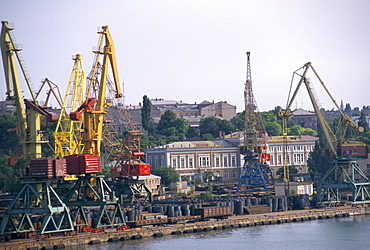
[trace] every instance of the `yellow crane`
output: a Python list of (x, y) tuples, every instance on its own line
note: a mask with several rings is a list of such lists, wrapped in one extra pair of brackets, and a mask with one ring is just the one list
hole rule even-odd
[[(321, 183), (317, 189), (320, 202), (329, 204), (340, 201), (340, 191), (348, 191), (352, 192), (352, 203), (370, 203), (370, 196), (369, 192), (370, 182), (368, 178), (357, 165), (356, 160), (367, 156), (366, 144), (355, 141), (349, 141), (345, 136), (350, 129), (355, 133), (363, 132), (364, 129), (351, 119), (352, 118), (342, 111), (310, 62), (308, 62), (302, 67), (295, 71), (294, 70), (291, 86), (292, 87), (294, 76), (298, 76), (300, 80), (291, 98), (289, 96), (285, 111), (280, 111), (284, 124), (284, 133), (286, 133), (286, 120), (293, 115), (289, 109), (293, 103), (302, 84), (304, 84), (306, 88), (325, 138), (333, 163), (323, 177)], [(330, 127), (320, 109), (318, 100), (314, 92), (313, 84), (307, 76), (309, 69), (311, 69), (335, 107), (339, 111), (340, 115), (335, 133)]]
[[(31, 173), (33, 162), (49, 162), (47, 158), (42, 158), (42, 149), (41, 144), (48, 142), (42, 138), (41, 123), (41, 118), (45, 115), (48, 121), (57, 121), (57, 115), (48, 112), (45, 107), (40, 106), (37, 101), (37, 97), (39, 93), (35, 95), (23, 61), (19, 52), (21, 49), (14, 43), (14, 39), (11, 32), (13, 28), (9, 27), (8, 22), (3, 21), (0, 39), (0, 43), (5, 75), (7, 87), (7, 102), (16, 107), (19, 131), (22, 148), (23, 157), (25, 161), (24, 167), (28, 167), (29, 173), (25, 170), (22, 175), (38, 178), (40, 175), (32, 176)], [(19, 235), (28, 232), (32, 232), (36, 231), (31, 221), (31, 218), (38, 218), (42, 223), (41, 229), (37, 230), (40, 234), (67, 231), (73, 231), (73, 225), (68, 209), (55, 191), (52, 186), (51, 181), (29, 179), (22, 182), (22, 188), (8, 207), (3, 216), (0, 226), (0, 234), (15, 234)], [(22, 72), (32, 99), (23, 99), (23, 95), (17, 69), (17, 61)], [(46, 163), (46, 171), (42, 170), (40, 174), (49, 174), (49, 169)], [(37, 164), (36, 171), (38, 170), (40, 165)], [(54, 91), (50, 89), (49, 94)]]
[(85, 100), (85, 75), (82, 63), (82, 54), (77, 54), (73, 57), (74, 63), (72, 70), (64, 99), (58, 121), (54, 134), (55, 142), (55, 156), (62, 157), (73, 154), (78, 154), (82, 153), (83, 145), (81, 141), (82, 125), (82, 120), (71, 120), (69, 114), (73, 111), (80, 107)]
[[(123, 96), (121, 92), (118, 74), (114, 44), (108, 29), (108, 26), (103, 26), (101, 31), (97, 32), (102, 35), (100, 36), (98, 49), (94, 52), (96, 54), (90, 81), (87, 92), (86, 100), (77, 111), (70, 114), (72, 120), (80, 120), (82, 119), (81, 115), (84, 113), (83, 121), (84, 127), (82, 142), (84, 145), (84, 154), (91, 154), (100, 156), (103, 131), (103, 126), (105, 111), (107, 87), (107, 81), (108, 77), (109, 65), (113, 74), (113, 81), (115, 85), (115, 89), (116, 93), (115, 98), (120, 98)], [(100, 62), (99, 63), (100, 55), (103, 55), (102, 65), (101, 63), (100, 81), (97, 81), (97, 78)], [(91, 97), (92, 93), (95, 88), (98, 92), (96, 97)]]
[[(23, 158), (27, 162), (36, 158), (42, 157), (41, 145), (48, 142), (42, 137), (41, 126), (41, 120), (42, 116), (46, 116), (48, 121), (56, 121), (56, 115), (50, 113), (43, 107), (39, 106), (34, 93), (31, 82), (20, 53), (21, 50), (15, 43), (12, 32), (13, 28), (9, 26), (8, 21), (2, 21), (2, 28), (0, 38), (0, 44), (7, 90), (6, 95), (7, 104), (15, 106), (16, 110), (20, 137), (20, 143), (22, 147)], [(31, 98), (32, 99), (23, 99), (23, 92), (17, 70), (17, 61), (25, 79)]]
[[(106, 113), (105, 108), (108, 104), (107, 99), (108, 72), (110, 68), (114, 76), (115, 92), (115, 98), (122, 98), (121, 93), (113, 41), (107, 26), (103, 26), (101, 31), (98, 32), (100, 35), (98, 48), (94, 51), (96, 54), (92, 71), (88, 78), (90, 81), (87, 88), (87, 93), (84, 101), (77, 110), (70, 113), (70, 118), (74, 121), (82, 121), (83, 127), (81, 140), (84, 146), (82, 154), (67, 156), (67, 174), (79, 174), (77, 180), (66, 196), (66, 204), (75, 209), (75, 221), (79, 218), (83, 219), (83, 223), (78, 226), (88, 226), (92, 225), (95, 228), (121, 226), (125, 226), (125, 219), (120, 204), (120, 200), (115, 196), (115, 192), (108, 185), (105, 181), (102, 175), (97, 175), (101, 170), (101, 165), (99, 158), (101, 155), (101, 146), (103, 138), (103, 130), (104, 116)], [(86, 220), (85, 207), (98, 208), (98, 215), (93, 224)], [(101, 54), (104, 58), (100, 64), (100, 58)], [(120, 221), (116, 222), (116, 217), (119, 217)]]

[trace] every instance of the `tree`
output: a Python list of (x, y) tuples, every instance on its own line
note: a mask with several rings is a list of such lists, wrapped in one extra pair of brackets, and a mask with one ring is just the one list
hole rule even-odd
[(260, 113), (262, 118), (264, 122), (276, 122), (278, 121), (277, 116), (273, 110), (270, 110), (272, 111), (262, 112)]
[(299, 125), (295, 125), (288, 129), (288, 135), (302, 135), (302, 134), (304, 130), (304, 128)]
[(152, 118), (151, 114), (152, 110), (152, 104), (149, 98), (145, 95), (143, 97), (143, 105), (141, 110), (142, 124), (142, 125), (145, 130), (149, 130), (151, 128), (152, 124)]
[(214, 139), (212, 135), (213, 134), (207, 133), (203, 135), (202, 138), (203, 141), (212, 141)]
[(325, 147), (326, 140), (323, 139), (323, 137), (319, 137), (321, 138), (315, 142), (315, 146), (313, 151), (309, 154), (309, 156), (307, 160), (307, 164), (309, 169), (309, 173), (311, 174), (311, 179), (314, 180), (314, 174), (316, 173), (325, 174), (332, 165), (332, 158), (328, 156), (323, 155), (327, 147)]
[(278, 106), (273, 110), (265, 112), (261, 112), (262, 120), (263, 120), (266, 131), (270, 136), (278, 136), (282, 134), (282, 127), (278, 119), (278, 112), (280, 109), (280, 107)]
[(209, 117), (201, 118), (199, 127), (200, 131), (200, 136), (203, 137), (203, 135), (210, 133), (214, 139), (215, 138), (219, 137), (219, 133), (220, 131), (225, 132), (231, 132), (235, 131), (235, 129), (228, 121), (212, 116)]
[(197, 130), (193, 127), (189, 127), (187, 133), (186, 132), (186, 137), (187, 139), (192, 138), (198, 138), (199, 136), (199, 134)]
[(317, 131), (314, 130), (310, 128), (304, 128), (303, 133), (302, 131), (302, 135), (317, 136), (318, 136), (318, 135)]
[(348, 102), (345, 106), (344, 112), (347, 114), (351, 115), (351, 113), (352, 109), (350, 104)]
[(14, 151), (18, 148), (19, 142), (19, 138), (17, 134), (17, 120), (15, 115), (7, 114), (4, 114), (0, 115), (0, 129), (1, 127), (0, 134), (0, 145), (1, 155), (12, 155)]
[(282, 134), (282, 129), (281, 125), (277, 122), (265, 122), (265, 128), (268, 134), (268, 135), (273, 136), (278, 136)]
[(154, 174), (160, 176), (161, 178), (161, 183), (165, 186), (169, 186), (171, 183), (179, 181), (179, 176), (174, 168), (173, 168), (169, 166), (161, 166), (157, 168), (156, 168), (154, 172)]
[(177, 131), (177, 133), (186, 134), (186, 132), (187, 132), (189, 128), (188, 121), (185, 119), (181, 117), (179, 117), (175, 119), (175, 127)]
[(214, 173), (211, 171), (205, 171), (203, 174), (203, 178), (205, 182), (207, 182), (211, 181), (213, 176), (214, 176)]
[(24, 161), (21, 159), (18, 160), (16, 165), (12, 166), (8, 166), (7, 161), (7, 157), (0, 157), (0, 190), (3, 192), (17, 193), (20, 189), (21, 187), (19, 175), (19, 168), (20, 166), (24, 166)]
[(245, 111), (238, 113), (237, 115), (231, 118), (231, 124), (235, 127), (236, 131), (243, 131), (245, 128)]
[(176, 141), (183, 141), (185, 140), (185, 136), (189, 128), (189, 126), (187, 120), (181, 117), (176, 117), (176, 114), (171, 110), (167, 110), (161, 117), (161, 118), (157, 127), (157, 132), (158, 134), (166, 136), (166, 139), (167, 143), (173, 142)]
[(361, 134), (360, 141), (361, 141), (366, 144), (367, 144), (368, 150), (369, 153), (370, 151), (370, 131), (366, 132), (365, 132)]
[(367, 122), (363, 112), (361, 112), (358, 123), (359, 126), (364, 128), (364, 132), (368, 132), (369, 130), (369, 126), (368, 122)]

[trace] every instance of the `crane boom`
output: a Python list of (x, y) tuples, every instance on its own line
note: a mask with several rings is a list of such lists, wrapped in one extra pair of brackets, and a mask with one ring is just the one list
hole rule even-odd
[[(338, 155), (338, 147), (342, 145), (345, 141), (344, 134), (345, 136), (347, 128), (349, 124), (356, 132), (362, 132), (363, 128), (361, 127), (355, 122), (346, 114), (341, 110), (333, 97), (327, 88), (310, 62), (308, 62), (302, 67), (293, 72), (292, 83), (295, 75), (298, 75), (300, 78), (299, 82), (290, 100), (288, 99), (287, 105), (285, 111), (280, 112), (280, 116), (285, 120), (292, 116), (290, 109), (301, 86), (303, 82), (306, 87), (310, 99), (327, 142), (332, 156), (337, 159)], [(345, 128), (340, 128), (336, 134), (332, 131), (321, 112), (317, 99), (314, 94), (313, 90), (313, 86), (307, 75), (310, 68), (312, 70), (327, 94), (341, 115), (341, 120), (340, 125), (345, 124)], [(302, 74), (297, 73), (301, 70), (303, 70)]]
[[(22, 50), (15, 45), (11, 31), (14, 29), (9, 26), (7, 21), (2, 21), (2, 28), (0, 38), (0, 43), (7, 89), (6, 95), (7, 95), (6, 99), (8, 103), (16, 107), (18, 124), (21, 139), (20, 142), (24, 159), (28, 162), (32, 159), (42, 157), (41, 146), (44, 143), (48, 142), (42, 138), (40, 119), (41, 121), (41, 116), (47, 116), (48, 121), (55, 121), (55, 115), (48, 112), (45, 108), (38, 105), (34, 92), (23, 61), (19, 52)], [(26, 81), (32, 99), (23, 99), (23, 95), (17, 69), (17, 61)]]
[[(100, 156), (101, 152), (101, 145), (103, 137), (103, 126), (105, 110), (107, 90), (108, 73), (110, 64), (113, 75), (116, 93), (114, 97), (119, 98), (123, 96), (121, 92), (119, 80), (113, 40), (110, 34), (107, 26), (102, 26), (102, 30), (97, 33), (100, 34), (99, 45), (98, 49), (95, 51), (96, 55), (90, 80), (88, 87), (86, 100), (83, 105), (85, 104), (90, 108), (86, 109), (82, 106), (77, 111), (71, 113), (71, 119), (78, 120), (78, 113), (85, 112), (84, 117), (84, 132), (82, 142), (84, 145), (84, 154), (91, 154)], [(98, 91), (96, 98), (92, 97), (93, 89), (97, 89)], [(96, 107), (90, 106), (93, 105), (92, 99), (96, 99)], [(100, 56), (103, 55), (102, 63), (99, 62)], [(98, 75), (100, 72), (100, 81), (97, 80)]]
[(85, 75), (82, 63), (82, 55), (78, 54), (72, 59), (75, 61), (72, 70), (60, 114), (56, 128), (54, 133), (55, 143), (55, 152), (56, 156), (61, 157), (73, 154), (81, 154), (83, 145), (80, 140), (82, 129), (82, 121), (78, 120), (74, 120), (70, 119), (69, 114), (71, 111), (75, 111), (77, 108), (81, 106), (84, 101), (85, 81)]

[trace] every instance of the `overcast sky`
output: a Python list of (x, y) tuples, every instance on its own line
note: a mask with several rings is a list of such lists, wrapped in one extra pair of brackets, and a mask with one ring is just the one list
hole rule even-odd
[[(135, 105), (142, 101), (142, 97), (170, 99), (191, 103), (204, 101), (224, 101), (237, 106), (237, 111), (242, 111), (244, 104), (243, 92), (246, 75), (246, 51), (251, 51), (251, 66), (254, 95), (261, 111), (271, 110), (276, 106), (285, 107), (287, 100), (293, 72), (308, 62), (312, 64), (338, 103), (351, 103), (352, 107), (370, 106), (369, 94), (370, 68), (370, 0), (312, 0), (308, 1), (286, 0), (205, 1), (199, 0), (189, 1), (91, 0), (86, 1), (14, 0), (0, 0), (0, 18), (14, 24), (14, 34), (18, 43), (23, 45), (22, 54), (36, 90), (46, 77), (58, 84), (64, 93), (73, 64), (71, 57), (78, 53), (82, 54), (86, 75), (90, 72), (94, 56), (91, 49), (98, 43), (97, 28), (107, 24), (115, 44), (120, 81), (124, 85), (125, 103)], [(292, 108), (313, 109), (303, 87)], [(323, 108), (330, 109), (334, 107), (318, 84), (314, 86)], [(0, 73), (0, 89), (1, 99), (5, 98), (5, 79), (1, 68)]]

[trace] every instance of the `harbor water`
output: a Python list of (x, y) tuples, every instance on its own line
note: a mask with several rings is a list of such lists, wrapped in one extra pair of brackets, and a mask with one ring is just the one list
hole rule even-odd
[(365, 216), (358, 216), (335, 219), (318, 220), (280, 224), (221, 230), (178, 235), (171, 235), (158, 238), (148, 238), (95, 245), (82, 246), (69, 248), (75, 250), (79, 249), (96, 250), (126, 249), (135, 250), (201, 250), (212, 249), (216, 250), (227, 249), (297, 249), (301, 250), (306, 249), (370, 249), (370, 239), (369, 235), (370, 227), (370, 215)]

